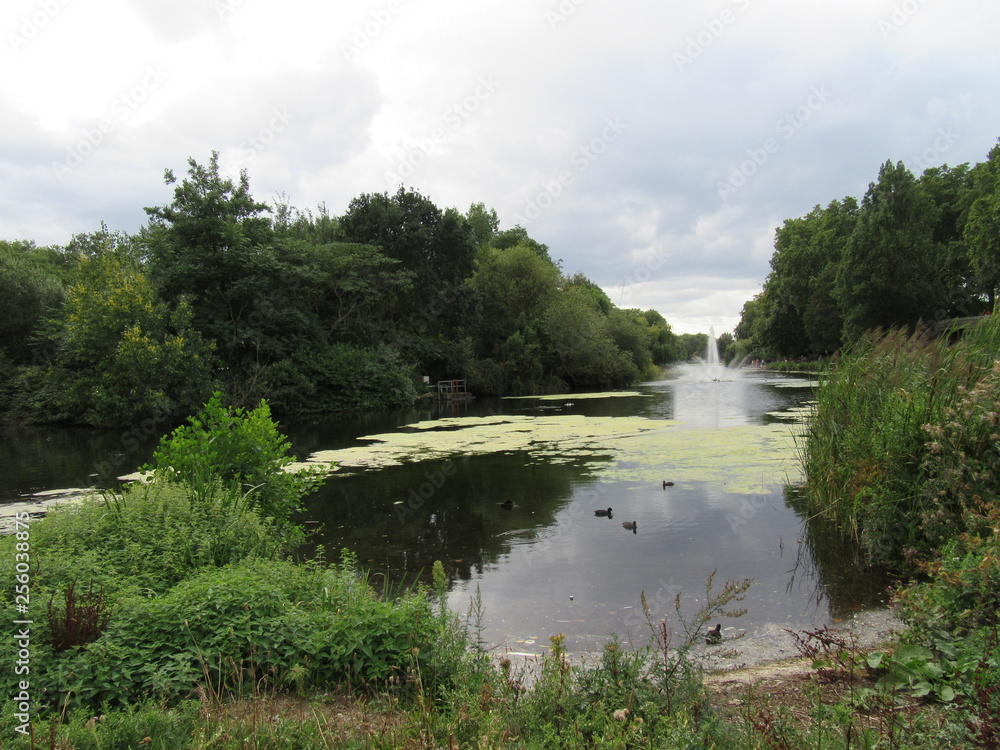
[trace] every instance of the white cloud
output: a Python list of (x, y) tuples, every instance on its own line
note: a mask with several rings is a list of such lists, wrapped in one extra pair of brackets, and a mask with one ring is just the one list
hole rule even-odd
[[(1000, 57), (994, 38), (1000, 7), (971, 0), (847, 0), (835, 4), (784, 0), (727, 0), (681, 6), (644, 0), (623, 6), (599, 0), (475, 0), (457, 5), (436, 0), (368, 0), (361, 4), (267, 3), (262, 0), (181, 0), (168, 6), (148, 0), (11, 0), (2, 12), (0, 104), (7, 136), (0, 147), (0, 236), (54, 243), (101, 223), (134, 232), (146, 218), (141, 207), (169, 201), (162, 168), (183, 173), (189, 155), (203, 162), (214, 148), (235, 168), (248, 167), (255, 195), (265, 201), (282, 192), (303, 209), (324, 202), (336, 215), (359, 193), (396, 189), (389, 179), (404, 165), (402, 180), (443, 206), (486, 202), (508, 223), (530, 211), (529, 231), (571, 272), (582, 271), (629, 307), (658, 308), (679, 332), (732, 329), (743, 303), (758, 291), (767, 273), (775, 225), (846, 195), (860, 197), (884, 160), (904, 160), (911, 168), (982, 160), (996, 140), (1000, 111), (993, 75)], [(734, 172), (745, 178), (734, 192), (719, 194)], [(62, 180), (53, 166), (73, 160), (83, 157)], [(626, 125), (610, 140), (608, 121)]]

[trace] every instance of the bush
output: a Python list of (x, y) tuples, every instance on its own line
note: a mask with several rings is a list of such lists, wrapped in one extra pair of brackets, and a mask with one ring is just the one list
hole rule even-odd
[(200, 496), (220, 481), (247, 495), (251, 503), (260, 509), (262, 515), (286, 522), (301, 506), (302, 498), (322, 483), (319, 472), (305, 470), (292, 472), (285, 469), (295, 460), (288, 453), (291, 446), (273, 420), (267, 402), (262, 400), (255, 410), (222, 407), (221, 394), (215, 392), (199, 414), (188, 419), (188, 424), (180, 426), (162, 439), (153, 456), (153, 465), (142, 468), (154, 471), (157, 480), (187, 483)]
[[(990, 397), (977, 406), (967, 402), (967, 393), (987, 386), (977, 386), (994, 368), (995, 353), (1000, 349), (1000, 322), (993, 317), (965, 334), (957, 344), (950, 345), (947, 338), (932, 339), (898, 330), (866, 337), (822, 375), (815, 408), (801, 452), (807, 478), (804, 496), (807, 512), (826, 516), (863, 544), (873, 561), (902, 566), (907, 549), (928, 560), (945, 534), (950, 533), (962, 505), (948, 489), (943, 498), (938, 494), (958, 464), (968, 465), (970, 481), (985, 468), (983, 462), (996, 462), (987, 454), (996, 452), (983, 437), (992, 427), (981, 422)], [(957, 441), (949, 456), (934, 457), (931, 453), (945, 447), (941, 440)], [(986, 389), (995, 396), (995, 384)]]
[(426, 663), (435, 650), (435, 623), (428, 597), (419, 593), (405, 593), (390, 599), (377, 596), (348, 558), (340, 567), (327, 569), (278, 561), (249, 560), (219, 569), (206, 569), (158, 597), (134, 596), (123, 602), (101, 639), (59, 657), (51, 656), (39, 667), (48, 673), (35, 676), (39, 683), (50, 685), (47, 699), (54, 706), (66, 701), (90, 707), (124, 704), (149, 697), (172, 703), (192, 696), (198, 688), (217, 696), (242, 696), (261, 689), (329, 688), (344, 683), (363, 686), (385, 686), (394, 677), (404, 682), (412, 664)]
[[(88, 499), (76, 504), (54, 508), (45, 520), (32, 525), (32, 551), (41, 562), (33, 577), (33, 585), (40, 591), (61, 591), (74, 582), (85, 587), (91, 582), (111, 597), (138, 590), (161, 593), (205, 566), (218, 567), (249, 558), (273, 559), (291, 550), (274, 530), (274, 522), (263, 517), (239, 495), (213, 484), (199, 498), (185, 485), (156, 482), (148, 485), (134, 484), (120, 495)], [(8, 547), (13, 537), (0, 538), (0, 551)]]

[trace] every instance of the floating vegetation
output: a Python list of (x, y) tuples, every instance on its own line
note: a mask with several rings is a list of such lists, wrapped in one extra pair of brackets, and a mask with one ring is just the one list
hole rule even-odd
[(313, 453), (302, 466), (323, 467), (354, 471), (400, 465), (409, 462), (518, 451), (546, 461), (580, 462), (600, 480), (659, 483), (666, 468), (678, 482), (708, 481), (723, 484), (727, 492), (749, 494), (800, 479), (794, 439), (801, 429), (797, 424), (743, 425), (721, 428), (701, 428), (670, 420), (654, 420), (642, 417), (595, 417), (548, 414), (535, 416), (509, 415), (446, 418), (413, 423), (395, 432), (370, 435), (361, 439), (362, 444), (347, 448)]
[(597, 399), (623, 397), (649, 397), (651, 394), (634, 391), (611, 391), (605, 392), (562, 394), (553, 394), (530, 396), (514, 396), (504, 397), (504, 400), (529, 400), (552, 401), (574, 401), (592, 399)]

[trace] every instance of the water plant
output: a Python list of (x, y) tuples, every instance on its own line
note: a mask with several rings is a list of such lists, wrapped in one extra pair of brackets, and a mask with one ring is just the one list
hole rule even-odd
[[(935, 483), (947, 478), (948, 467), (927, 458), (943, 447), (941, 430), (955, 421), (955, 409), (969, 408), (960, 404), (994, 369), (995, 352), (1000, 351), (1000, 323), (993, 315), (952, 344), (948, 336), (932, 338), (923, 329), (911, 334), (901, 329), (870, 333), (837, 360), (822, 375), (815, 408), (799, 448), (807, 478), (803, 495), (807, 512), (825, 516), (864, 545), (872, 561), (899, 566), (905, 562), (906, 549), (929, 555), (942, 538), (932, 529), (936, 514), (943, 510), (954, 518), (954, 501), (934, 494)], [(957, 458), (961, 447), (951, 454)]]

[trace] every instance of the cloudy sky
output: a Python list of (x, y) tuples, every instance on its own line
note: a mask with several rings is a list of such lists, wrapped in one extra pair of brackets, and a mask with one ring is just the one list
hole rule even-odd
[(983, 161), (1000, 134), (1000, 4), (976, 0), (716, 0), (712, 2), (576, 0), (367, 0), (323, 3), (300, 0), (6, 0), (0, 15), (2, 71), (0, 82), (0, 238), (60, 244), (101, 224), (133, 233), (146, 221), (143, 207), (170, 203), (163, 168), (184, 174), (188, 156), (204, 163), (215, 149), (228, 173), (248, 169), (254, 196), (268, 202), (283, 193), (294, 206), (342, 213), (354, 195), (412, 186), (443, 208), (481, 202), (497, 210), (503, 228), (520, 223), (573, 273), (580, 271), (602, 286), (619, 306), (658, 309), (680, 333), (732, 330), (744, 302), (758, 292), (769, 268), (774, 230), (782, 221), (849, 194), (861, 198), (884, 160), (903, 161), (917, 174), (928, 166)]

